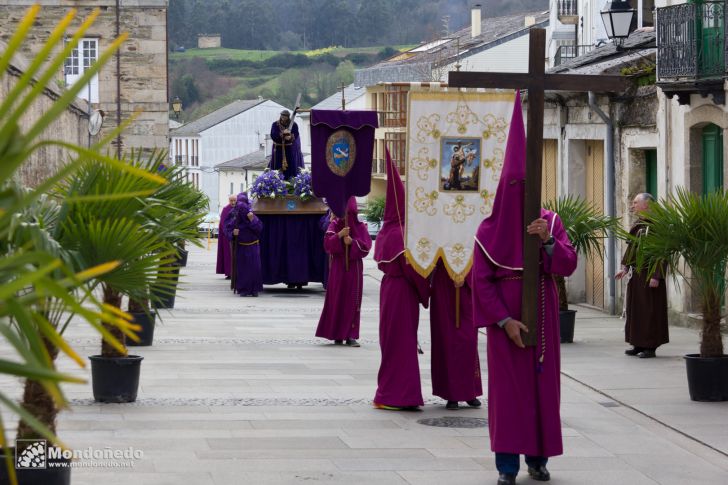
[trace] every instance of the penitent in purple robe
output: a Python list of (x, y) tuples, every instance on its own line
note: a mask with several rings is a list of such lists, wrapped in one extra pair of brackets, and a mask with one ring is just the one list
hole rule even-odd
[(429, 283), (407, 263), (404, 253), (404, 223), (405, 217), (404, 188), (397, 169), (392, 162), (387, 150), (387, 190), (383, 225), (377, 236), (374, 256), (379, 268), (384, 274), (380, 288), (380, 318), (379, 335), (382, 358), (378, 374), (378, 385), (374, 400), (375, 404), (396, 407), (410, 407), (424, 405), (421, 389), (417, 342), (420, 304), (427, 308), (429, 297)]
[(330, 222), (324, 240), (325, 251), (330, 255), (330, 269), (324, 305), (316, 332), (316, 336), (332, 340), (359, 339), (360, 311), (363, 293), (363, 260), (371, 249), (371, 239), (366, 225), (358, 220), (356, 201), (352, 196), (347, 207), (348, 224), (350, 229), (350, 236), (353, 240), (348, 252), (349, 264), (348, 272), (345, 263), (345, 244), (338, 234), (345, 226), (344, 219), (336, 218)]
[[(457, 290), (441, 260), (432, 274), (430, 310), (431, 348), (431, 371), (433, 394), (448, 401), (468, 401), (482, 395), (482, 384), (477, 344), (478, 333), (473, 321), (471, 290), (467, 279), (462, 287)], [(456, 319), (456, 291), (460, 293), (459, 298), (460, 313), (459, 325)]]
[[(251, 211), (246, 193), (238, 194), (235, 210), (231, 214), (225, 228), (226, 236), (234, 241), (235, 259), (235, 292), (241, 296), (257, 296), (263, 290), (259, 238), (263, 227), (261, 221), (254, 215), (252, 221), (247, 217)], [(239, 234), (233, 237), (233, 229), (239, 229)]]
[(216, 269), (216, 274), (223, 274), (227, 277), (231, 277), (231, 266), (232, 262), (231, 253), (231, 247), (230, 240), (225, 235), (225, 225), (228, 215), (233, 209), (233, 205), (227, 205), (221, 211), (218, 232), (217, 262)]
[(560, 414), (560, 347), (558, 297), (553, 275), (569, 276), (576, 268), (577, 257), (557, 214), (542, 209), (542, 217), (548, 222), (554, 241), (550, 248), (542, 247), (540, 257), (539, 313), (545, 315), (538, 322), (537, 346), (517, 347), (498, 323), (510, 318), (520, 320), (523, 283), (523, 234), (526, 223), (523, 216), (523, 203), (525, 191), (525, 137), (520, 100), (517, 95), (509, 133), (504, 164), (491, 216), (484, 220), (477, 231), (473, 267), (471, 274), (475, 326), (487, 328), (488, 408), (491, 449), (497, 453), (523, 454), (536, 457), (548, 457), (563, 454)]

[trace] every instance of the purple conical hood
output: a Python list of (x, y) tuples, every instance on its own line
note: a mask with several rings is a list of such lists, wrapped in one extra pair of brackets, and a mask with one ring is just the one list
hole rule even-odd
[(387, 188), (383, 222), (381, 229), (377, 235), (375, 243), (374, 259), (378, 262), (387, 262), (391, 261), (404, 252), (405, 190), (398, 170), (392, 160), (387, 149), (386, 153), (387, 171)]
[(505, 159), (494, 203), (492, 214), (481, 222), (476, 235), (476, 240), (491, 261), (501, 267), (516, 269), (523, 269), (524, 207), (526, 167), (526, 139), (522, 111), (520, 93), (517, 93), (510, 125), (505, 155)]

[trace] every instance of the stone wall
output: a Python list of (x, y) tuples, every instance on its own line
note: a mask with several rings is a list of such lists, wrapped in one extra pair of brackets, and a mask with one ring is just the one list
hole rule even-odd
[[(85, 146), (88, 142), (87, 121), (87, 112), (88, 106), (84, 101), (79, 101), (71, 106), (64, 112), (41, 134), (41, 139), (50, 140), (56, 140)], [(54, 146), (46, 146), (35, 151), (21, 167), (18, 174), (20, 183), (26, 186), (33, 187), (37, 186), (54, 173), (67, 161), (70, 154), (67, 150)], [(23, 114), (20, 121), (20, 128), (23, 133), (27, 132), (43, 114), (47, 112), (59, 96), (59, 90), (49, 86)], [(21, 57), (16, 57), (15, 61), (0, 78), (0, 102), (6, 100), (9, 92), (15, 87), (27, 64)], [(5, 50), (5, 44), (0, 41), (0, 50)]]
[[(43, 6), (24, 48), (24, 53), (28, 58), (38, 52), (54, 27), (72, 6), (78, 7), (78, 14), (68, 33), (69, 37), (96, 6), (101, 9), (100, 15), (85, 36), (99, 38), (99, 51), (103, 52), (114, 39), (117, 28), (117, 8), (118, 4), (119, 31), (129, 33), (128, 39), (121, 48), (118, 61), (115, 55), (104, 67), (99, 74), (99, 102), (92, 107), (106, 112), (101, 136), (116, 127), (119, 113), (121, 121), (128, 119), (134, 112), (138, 112), (138, 117), (121, 137), (121, 147), (124, 152), (136, 147), (147, 150), (168, 148), (167, 40), (166, 16), (168, 0), (96, 0), (71, 2), (60, 0), (14, 0), (0, 5), (0, 40), (6, 41), (14, 32), (21, 18), (32, 4), (39, 3)], [(63, 81), (63, 72), (58, 72), (58, 79)]]

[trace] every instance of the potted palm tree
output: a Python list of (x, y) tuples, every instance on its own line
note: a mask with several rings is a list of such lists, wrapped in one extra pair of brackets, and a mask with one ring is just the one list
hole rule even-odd
[[(545, 203), (544, 207), (558, 214), (570, 240), (577, 254), (588, 259), (593, 257), (602, 255), (603, 247), (602, 243), (609, 230), (617, 231), (620, 222), (616, 219), (605, 215), (595, 208), (593, 204), (578, 196), (568, 195)], [(576, 310), (570, 310), (568, 303), (568, 295), (564, 277), (556, 276), (556, 281), (559, 298), (561, 343), (573, 343)]]
[(652, 275), (662, 265), (668, 268), (674, 278), (680, 278), (700, 298), (702, 314), (700, 353), (685, 355), (690, 397), (695, 401), (728, 401), (728, 357), (724, 353), (720, 323), (726, 288), (726, 268), (728, 264), (728, 191), (717, 191), (702, 195), (679, 188), (674, 195), (651, 206), (646, 218), (648, 226), (648, 233), (640, 239), (637, 255), (637, 265)]
[[(0, 336), (14, 351), (0, 358), (0, 373), (26, 379), (23, 403), (17, 404), (4, 392), (0, 390), (0, 409), (5, 408), (20, 417), (17, 437), (30, 439), (43, 438), (62, 446), (55, 434), (55, 415), (68, 404), (59, 383), (84, 381), (55, 370), (55, 357), (61, 351), (82, 367), (84, 362), (63, 338), (59, 324), (61, 316), (76, 314), (99, 330), (102, 322), (130, 331), (130, 327), (122, 314), (110, 313), (88, 288), (87, 282), (115, 268), (119, 263), (112, 257), (107, 263), (75, 272), (63, 256), (68, 256), (39, 224), (37, 219), (25, 218), (30, 212), (52, 219), (58, 215), (42, 198), (57, 181), (72, 174), (85, 164), (117, 163), (97, 151), (52, 140), (39, 140), (45, 129), (61, 115), (82, 88), (117, 49), (125, 36), (115, 41), (74, 85), (70, 86), (25, 134), (18, 125), (19, 116), (43, 93), (48, 82), (53, 79), (74, 46), (91, 24), (88, 19), (77, 30), (73, 38), (45, 64), (45, 57), (62, 41), (63, 27), (57, 28), (35, 62), (29, 63), (23, 76), (0, 103), (0, 158), (3, 168), (0, 178), (0, 197), (3, 209), (0, 213)], [(34, 152), (46, 146), (57, 146), (76, 154), (57, 174), (48, 177), (38, 188), (29, 191), (18, 187), (14, 181), (17, 171)], [(70, 467), (50, 467), (45, 470), (15, 470), (13, 463), (14, 451), (9, 447), (2, 418), (0, 413), (0, 484), (39, 483), (50, 485), (70, 483)], [(6, 74), (6, 69), (37, 17), (40, 7), (36, 5), (30, 8), (0, 55), (0, 77)], [(71, 12), (66, 20), (70, 20), (76, 12)]]

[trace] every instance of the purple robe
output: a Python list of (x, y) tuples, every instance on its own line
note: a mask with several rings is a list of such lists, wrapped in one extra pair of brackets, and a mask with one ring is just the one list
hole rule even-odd
[[(473, 298), (476, 327), (487, 327), (488, 399), (488, 412), (491, 446), (494, 452), (523, 454), (546, 457), (561, 455), (563, 451), (560, 415), (560, 345), (558, 295), (552, 275), (568, 276), (576, 269), (577, 257), (559, 218), (550, 212), (544, 211), (544, 218), (553, 226), (552, 233), (555, 240), (551, 257), (541, 249), (545, 322), (539, 322), (539, 346), (518, 349), (497, 323), (508, 317), (519, 320), (521, 316), (522, 272), (496, 265), (486, 254), (480, 242), (476, 243), (473, 271)], [(542, 351), (544, 356), (541, 373), (536, 370)], [(542, 337), (545, 337), (545, 350), (541, 346)]]
[[(463, 286), (457, 290), (442, 262), (439, 262), (432, 275), (430, 311), (431, 347), (431, 371), (433, 394), (447, 401), (468, 401), (482, 395), (482, 383), (477, 345), (478, 333), (473, 321), (472, 302), (471, 292), (467, 279)], [(456, 301), (456, 291), (460, 292), (459, 300), (460, 308), (460, 318), (459, 327), (457, 326), (455, 309)]]
[(380, 288), (380, 314), (379, 335), (382, 358), (378, 375), (378, 386), (374, 399), (375, 404), (397, 407), (410, 407), (423, 405), (418, 358), (417, 337), (420, 304), (427, 308), (429, 300), (429, 283), (407, 263), (404, 253), (404, 224), (405, 218), (404, 187), (397, 169), (386, 150), (387, 172), (387, 191), (382, 229), (377, 236), (374, 256), (379, 268), (384, 274)]
[(541, 217), (546, 220), (554, 241), (549, 253), (542, 245), (540, 256), (539, 320), (537, 324), (537, 345), (518, 348), (498, 324), (510, 318), (521, 320), (524, 228), (533, 221), (524, 221), (524, 208), (526, 165), (526, 144), (520, 96), (516, 95), (504, 162), (491, 216), (482, 221), (477, 231), (471, 278), (475, 327), (487, 327), (488, 409), (491, 448), (494, 452), (546, 457), (560, 455), (563, 451), (560, 416), (560, 346), (558, 297), (553, 275), (569, 276), (576, 267), (577, 257), (560, 220), (553, 212), (541, 210)]
[[(262, 222), (254, 215), (251, 222), (248, 217), (250, 210), (246, 194), (240, 194), (234, 210), (228, 218), (225, 228), (226, 237), (234, 241), (235, 247), (235, 292), (242, 296), (256, 296), (263, 289), (262, 278), (259, 238), (263, 228)], [(233, 237), (233, 229), (239, 229), (239, 234)]]
[(233, 205), (227, 205), (222, 210), (220, 217), (218, 236), (217, 259), (216, 274), (223, 274), (227, 277), (231, 277), (231, 265), (232, 261), (231, 254), (231, 247), (230, 240), (225, 235), (225, 225), (228, 215), (233, 209)]
[[(299, 133), (298, 126), (294, 121), (291, 130), (294, 139), (284, 142), (282, 135), (282, 128), (279, 122), (277, 121), (272, 124), (270, 136), (273, 141), (273, 146), (269, 168), (275, 170), (279, 170), (283, 173), (286, 180), (290, 179), (296, 176), (299, 170), (304, 168), (304, 164)], [(284, 148), (287, 168), (283, 171), (283, 158)]]
[(371, 238), (368, 232), (366, 224), (358, 221), (355, 200), (351, 197), (348, 212), (350, 232), (350, 236), (353, 240), (348, 252), (349, 260), (349, 271), (345, 266), (345, 245), (342, 238), (338, 238), (338, 232), (345, 228), (344, 220), (337, 218), (330, 222), (324, 240), (324, 246), (326, 251), (331, 257), (328, 287), (325, 297), (324, 305), (315, 336), (333, 340), (359, 339), (360, 311), (363, 293), (363, 258), (367, 256), (371, 248)]
[(398, 407), (422, 406), (424, 402), (422, 397), (417, 344), (417, 333), (419, 321), (419, 304), (427, 308), (429, 295), (429, 282), (419, 275), (406, 261), (403, 253), (390, 262), (379, 262), (378, 267), (384, 274), (380, 288), (380, 315), (379, 336), (382, 358), (377, 380), (378, 385), (374, 400), (376, 404)]

